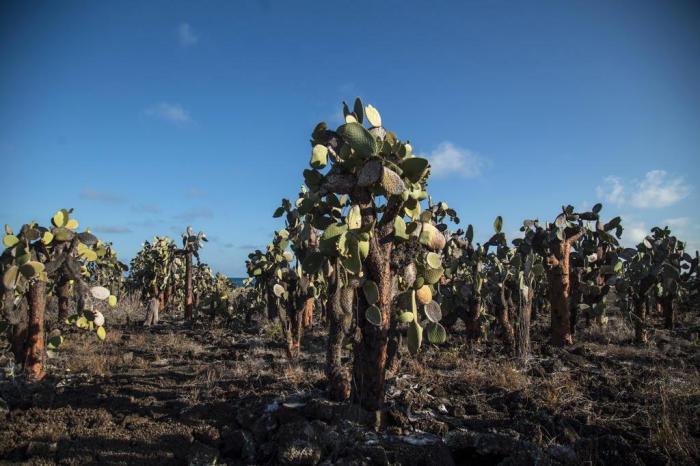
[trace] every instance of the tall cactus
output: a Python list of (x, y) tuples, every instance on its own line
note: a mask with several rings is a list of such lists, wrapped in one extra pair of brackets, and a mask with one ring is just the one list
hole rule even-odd
[[(17, 235), (6, 224), (3, 242), (5, 249), (1, 257), (3, 295), (12, 299), (3, 299), (4, 313), (21, 314), (12, 320), (12, 348), (17, 362), (23, 365), (26, 377), (33, 382), (44, 377), (44, 362), (46, 350), (45, 320), (47, 285), (53, 286), (65, 276), (73, 281), (79, 294), (87, 300), (105, 300), (112, 306), (116, 306), (116, 298), (105, 288), (97, 286), (90, 289), (85, 281), (88, 267), (97, 260), (97, 255), (92, 248), (99, 241), (90, 231), (76, 232), (79, 224), (75, 218), (71, 218), (72, 209), (63, 209), (53, 214), (51, 228), (44, 227), (34, 222), (22, 226)], [(80, 309), (81, 313), (72, 317), (70, 321), (79, 327), (94, 330), (100, 339), (105, 339), (104, 315), (93, 306), (89, 309)], [(63, 338), (58, 335), (49, 340), (49, 350), (57, 349)]]
[(193, 280), (192, 276), (193, 270), (192, 258), (195, 257), (199, 264), (199, 250), (202, 246), (202, 242), (208, 241), (205, 234), (201, 231), (195, 235), (192, 230), (191, 226), (188, 226), (185, 233), (182, 234), (183, 247), (182, 251), (185, 256), (185, 320), (190, 321), (194, 320), (195, 316), (195, 310), (193, 288)]
[[(413, 237), (432, 251), (440, 253), (445, 243), (445, 237), (433, 224), (430, 212), (421, 217), (421, 201), (427, 199), (426, 185), (429, 174), (428, 160), (413, 155), (411, 144), (399, 141), (395, 134), (385, 129), (378, 111), (369, 104), (366, 108), (358, 98), (352, 111), (344, 104), (345, 124), (331, 131), (325, 123), (319, 123), (312, 133), (311, 168), (304, 171), (304, 179), (309, 191), (307, 206), (314, 219), (313, 225), (323, 232), (319, 241), (319, 254), (336, 259), (342, 271), (339, 277), (345, 287), (350, 279), (362, 282), (363, 293), (357, 293), (361, 340), (355, 345), (353, 375), (353, 400), (369, 411), (381, 410), (383, 404), (390, 325), (393, 320), (392, 305), (394, 298), (392, 286), (399, 272), (391, 267), (394, 245)], [(412, 289), (420, 277), (420, 289), (427, 277), (435, 284), (443, 272), (438, 255), (437, 268), (426, 268), (421, 255), (408, 258), (418, 271), (405, 286)], [(421, 346), (424, 328), (414, 311), (407, 333), (409, 348), (415, 351)], [(438, 317), (439, 305), (432, 300), (429, 309), (437, 307), (438, 311), (430, 312), (428, 335), (439, 341), (444, 337), (444, 328), (430, 319)], [(369, 128), (363, 125), (367, 120)]]

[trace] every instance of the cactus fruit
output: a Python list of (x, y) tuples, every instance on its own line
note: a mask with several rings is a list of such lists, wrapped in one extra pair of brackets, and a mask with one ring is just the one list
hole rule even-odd
[(431, 288), (427, 285), (424, 285), (416, 291), (416, 297), (419, 303), (425, 305), (432, 301), (433, 296)]

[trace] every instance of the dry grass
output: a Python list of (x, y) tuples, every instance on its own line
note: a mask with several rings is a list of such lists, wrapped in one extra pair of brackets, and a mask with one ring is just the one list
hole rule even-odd
[[(648, 417), (652, 443), (672, 457), (700, 459), (700, 447), (697, 440), (688, 431), (688, 426), (697, 425), (698, 420), (697, 416), (700, 409), (698, 402), (700, 398), (700, 376), (697, 372), (681, 379), (665, 376), (649, 386), (649, 396), (659, 400), (650, 406), (650, 412)], [(690, 402), (694, 400), (695, 406)]]
[(66, 370), (76, 373), (86, 373), (93, 376), (105, 376), (110, 374), (115, 369), (121, 366), (122, 359), (120, 355), (115, 352), (116, 344), (121, 337), (121, 333), (117, 331), (108, 331), (106, 340), (103, 342), (98, 341), (94, 334), (80, 334), (72, 335), (64, 341), (61, 347), (61, 357), (66, 360)]

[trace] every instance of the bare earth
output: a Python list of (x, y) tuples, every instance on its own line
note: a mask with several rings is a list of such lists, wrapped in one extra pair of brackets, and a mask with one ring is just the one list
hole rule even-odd
[[(606, 328), (579, 329), (577, 345), (560, 351), (541, 344), (547, 323), (541, 318), (535, 325), (533, 358), (525, 367), (505, 356), (495, 336), (477, 348), (468, 348), (457, 327), (444, 347), (429, 347), (415, 359), (404, 353), (400, 372), (387, 386), (387, 428), (379, 434), (350, 419), (359, 419), (348, 405), (328, 402), (324, 396), (324, 341), (321, 328), (304, 338), (302, 359), (292, 364), (285, 359), (280, 334), (274, 325), (197, 325), (193, 328), (167, 317), (155, 328), (112, 323), (104, 345), (77, 331), (69, 335), (59, 357), (50, 360), (50, 373), (42, 383), (30, 388), (8, 374), (0, 377), (0, 464), (432, 464), (437, 465), (460, 464), (697, 464), (700, 460), (700, 330), (698, 316), (686, 317), (674, 332), (655, 330), (649, 348), (630, 345), (632, 336), (624, 319), (612, 317)], [(0, 352), (0, 367), (9, 366), (9, 354)]]

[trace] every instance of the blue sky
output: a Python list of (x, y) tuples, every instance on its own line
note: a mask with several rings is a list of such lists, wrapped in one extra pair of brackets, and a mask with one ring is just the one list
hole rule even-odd
[(483, 237), (489, 235), (493, 218), (500, 214), (511, 237), (524, 218), (553, 219), (562, 203), (585, 207), (602, 200), (605, 216), (623, 215), (627, 242), (639, 240), (651, 225), (668, 223), (695, 248), (700, 247), (700, 193), (700, 4), (693, 1), (589, 1), (281, 2), (271, 1), (213, 2), (1, 2), (0, 11), (0, 180), (5, 200), (0, 206), (0, 222), (16, 226), (33, 219), (46, 223), (57, 208), (73, 207), (80, 222), (115, 244), (123, 259), (129, 259), (145, 240), (158, 233), (176, 237), (189, 224), (208, 233), (212, 241), (202, 251), (203, 260), (227, 274), (241, 276), (248, 250), (265, 245), (280, 222), (270, 216), (282, 197), (295, 197), (308, 163), (310, 131), (319, 120), (340, 124), (340, 102), (359, 96), (379, 109), (385, 125), (433, 161), (432, 198), (446, 201)]

